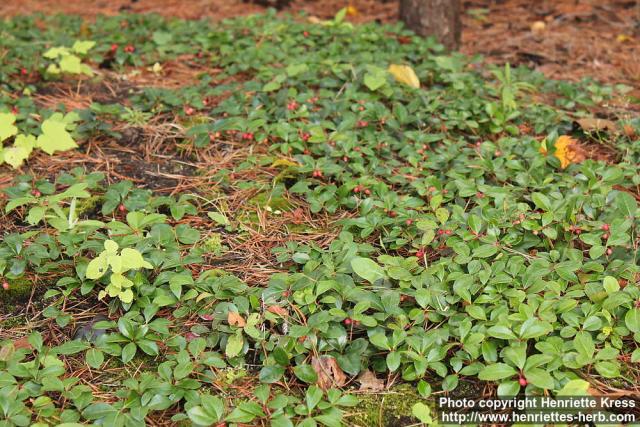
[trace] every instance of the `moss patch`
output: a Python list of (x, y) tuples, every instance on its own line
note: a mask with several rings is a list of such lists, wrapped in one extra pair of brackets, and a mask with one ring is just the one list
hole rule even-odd
[(415, 403), (419, 401), (425, 401), (418, 394), (414, 387), (408, 384), (404, 384), (392, 388), (389, 392), (374, 394), (359, 395), (360, 402), (346, 418), (346, 423), (351, 426), (356, 427), (385, 426), (383, 427), (399, 427), (413, 425), (420, 422), (412, 416), (412, 408)]
[(0, 302), (5, 310), (9, 306), (24, 304), (28, 302), (31, 295), (34, 284), (30, 280), (23, 278), (12, 280), (8, 280), (9, 286), (8, 290), (0, 289)]

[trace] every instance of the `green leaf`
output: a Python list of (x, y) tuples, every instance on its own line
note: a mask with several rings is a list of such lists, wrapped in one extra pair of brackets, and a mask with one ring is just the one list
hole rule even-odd
[(603, 286), (607, 293), (608, 294), (614, 293), (620, 289), (620, 287), (617, 279), (611, 276), (606, 276), (603, 281)]
[(478, 378), (485, 381), (495, 381), (516, 375), (517, 371), (512, 367), (504, 363), (497, 363), (484, 367), (478, 374)]
[(551, 375), (545, 370), (538, 368), (533, 368), (528, 370), (525, 370), (524, 374), (528, 382), (540, 388), (545, 389), (555, 389), (555, 382)]
[(76, 40), (72, 46), (72, 50), (79, 54), (83, 55), (87, 54), (90, 49), (94, 47), (96, 43), (93, 41), (86, 41)]
[(66, 129), (67, 124), (60, 119), (56, 119), (52, 117), (44, 121), (42, 125), (42, 134), (37, 139), (36, 143), (37, 147), (41, 149), (50, 155), (57, 151), (64, 151), (79, 147)]
[(412, 407), (412, 415), (416, 417), (420, 422), (425, 424), (429, 426), (434, 424), (431, 414), (431, 410), (429, 406), (421, 402), (416, 402)]
[(131, 361), (135, 355), (137, 351), (137, 347), (135, 343), (131, 342), (130, 342), (122, 349), (121, 358), (123, 363), (127, 363)]
[(492, 327), (488, 328), (487, 333), (491, 336), (502, 339), (509, 340), (514, 340), (518, 338), (508, 327), (501, 325), (497, 325)]
[(99, 369), (102, 365), (104, 361), (104, 356), (103, 352), (95, 348), (91, 348), (86, 352), (85, 357), (87, 364), (91, 367), (95, 369)]
[(307, 364), (301, 364), (294, 367), (294, 374), (301, 380), (307, 383), (311, 384), (315, 384), (318, 378), (317, 374), (311, 365)]
[(31, 135), (26, 136), (21, 134), (17, 136), (13, 145), (5, 148), (1, 152), (2, 159), (14, 168), (18, 168), (30, 155), (36, 143), (36, 138)]
[(606, 378), (615, 378), (621, 376), (619, 363), (611, 361), (601, 361), (595, 364), (596, 371), (601, 375)]
[(232, 358), (238, 356), (242, 350), (244, 345), (244, 340), (242, 336), (241, 330), (238, 330), (235, 335), (230, 335), (227, 341), (227, 344), (225, 349), (225, 353), (227, 357)]
[(261, 370), (259, 376), (260, 382), (267, 383), (273, 383), (279, 381), (282, 377), (284, 375), (285, 369), (284, 367), (277, 365), (271, 365), (269, 366), (264, 366)]
[(122, 271), (127, 271), (133, 269), (138, 269), (143, 268), (148, 269), (152, 269), (153, 267), (149, 262), (145, 261), (141, 253), (135, 249), (129, 248), (123, 248), (121, 252), (122, 264)]
[(371, 91), (375, 91), (385, 85), (387, 81), (387, 71), (381, 68), (373, 66), (369, 66), (367, 72), (364, 77), (364, 83)]
[(367, 258), (358, 257), (351, 260), (351, 266), (353, 270), (359, 277), (364, 279), (373, 284), (378, 280), (385, 278), (385, 274), (384, 269), (371, 259)]
[(628, 329), (634, 333), (640, 333), (640, 308), (634, 308), (626, 312), (625, 318), (625, 323)]
[(593, 341), (592, 337), (590, 333), (585, 331), (581, 331), (576, 334), (573, 340), (574, 347), (578, 353), (582, 355), (586, 359), (591, 359), (595, 351), (595, 345)]
[(569, 381), (564, 385), (562, 389), (558, 391), (557, 396), (582, 396), (587, 394), (589, 387), (589, 383), (586, 381), (578, 379), (574, 379)]
[(18, 128), (14, 124), (16, 120), (16, 115), (9, 113), (0, 113), (0, 143), (6, 139), (17, 134)]
[(305, 72), (309, 69), (308, 65), (304, 63), (299, 63), (301, 64), (290, 64), (286, 69), (287, 75), (290, 77), (294, 77)]
[(551, 203), (548, 197), (542, 193), (536, 192), (531, 195), (532, 200), (536, 206), (538, 208), (545, 211), (550, 211), (551, 209)]
[(225, 226), (230, 224), (228, 218), (224, 215), (220, 213), (216, 212), (208, 212), (207, 214), (216, 224)]

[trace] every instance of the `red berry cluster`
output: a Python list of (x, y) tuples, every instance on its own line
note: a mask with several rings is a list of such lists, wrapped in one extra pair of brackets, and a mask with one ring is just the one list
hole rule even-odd
[(368, 196), (369, 195), (371, 194), (371, 191), (368, 189), (360, 185), (356, 185), (358, 186), (354, 187), (353, 192), (357, 194), (362, 192), (363, 193)]

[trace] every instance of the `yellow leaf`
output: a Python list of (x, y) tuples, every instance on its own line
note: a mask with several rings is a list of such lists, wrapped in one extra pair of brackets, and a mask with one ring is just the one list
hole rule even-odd
[(387, 70), (394, 76), (396, 80), (400, 82), (415, 88), (420, 88), (420, 82), (413, 69), (409, 66), (405, 65), (401, 65), (391, 64)]
[(229, 324), (233, 326), (243, 327), (247, 324), (246, 323), (245, 319), (238, 313), (237, 312), (229, 311), (228, 313), (227, 320)]
[(566, 135), (561, 135), (556, 141), (554, 145), (555, 147), (555, 151), (554, 156), (560, 160), (561, 166), (564, 169), (572, 163), (577, 163), (584, 159), (584, 155), (580, 152), (578, 142), (574, 139)]
[(541, 143), (541, 145), (539, 149), (539, 152), (544, 155), (546, 155), (548, 151), (547, 148), (546, 139), (544, 139)]
[(623, 43), (628, 41), (632, 41), (634, 39), (630, 36), (625, 34), (620, 34), (616, 37), (616, 41), (619, 43)]
[(300, 164), (294, 161), (284, 158), (280, 158), (276, 160), (271, 164), (271, 167), (295, 167), (300, 166)]

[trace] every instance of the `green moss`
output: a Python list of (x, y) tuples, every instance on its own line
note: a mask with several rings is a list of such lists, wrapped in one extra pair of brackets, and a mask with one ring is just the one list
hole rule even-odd
[(92, 197), (81, 199), (77, 199), (76, 204), (76, 216), (79, 217), (86, 213), (90, 213), (96, 209), (103, 200), (103, 197), (99, 196), (90, 196)]
[(222, 244), (222, 237), (220, 233), (212, 233), (207, 240), (203, 241), (203, 247), (207, 252), (216, 256), (220, 256), (221, 255), (228, 250), (228, 247)]
[[(24, 326), (26, 322), (25, 316), (11, 316), (5, 320), (0, 322), (0, 329), (9, 330), (15, 327)], [(3, 305), (2, 310), (7, 312), (7, 313), (15, 311), (16, 307), (12, 305), (4, 306)]]
[(270, 208), (273, 212), (278, 211), (290, 210), (292, 207), (291, 203), (285, 198), (281, 194), (282, 192), (276, 189), (270, 192), (262, 192), (250, 199), (250, 203), (254, 205), (259, 206), (264, 209)]
[(392, 388), (387, 392), (376, 394), (359, 395), (360, 402), (347, 417), (345, 421), (347, 425), (355, 427), (366, 427), (373, 426), (396, 427), (415, 425), (419, 421), (412, 416), (412, 408), (414, 404), (422, 399), (418, 394), (414, 387), (408, 384), (403, 384)]
[(8, 290), (0, 289), (0, 301), (5, 307), (9, 305), (19, 305), (28, 302), (32, 292), (33, 287), (33, 283), (29, 280), (25, 278), (20, 278), (12, 280), (8, 280), (9, 286)]

